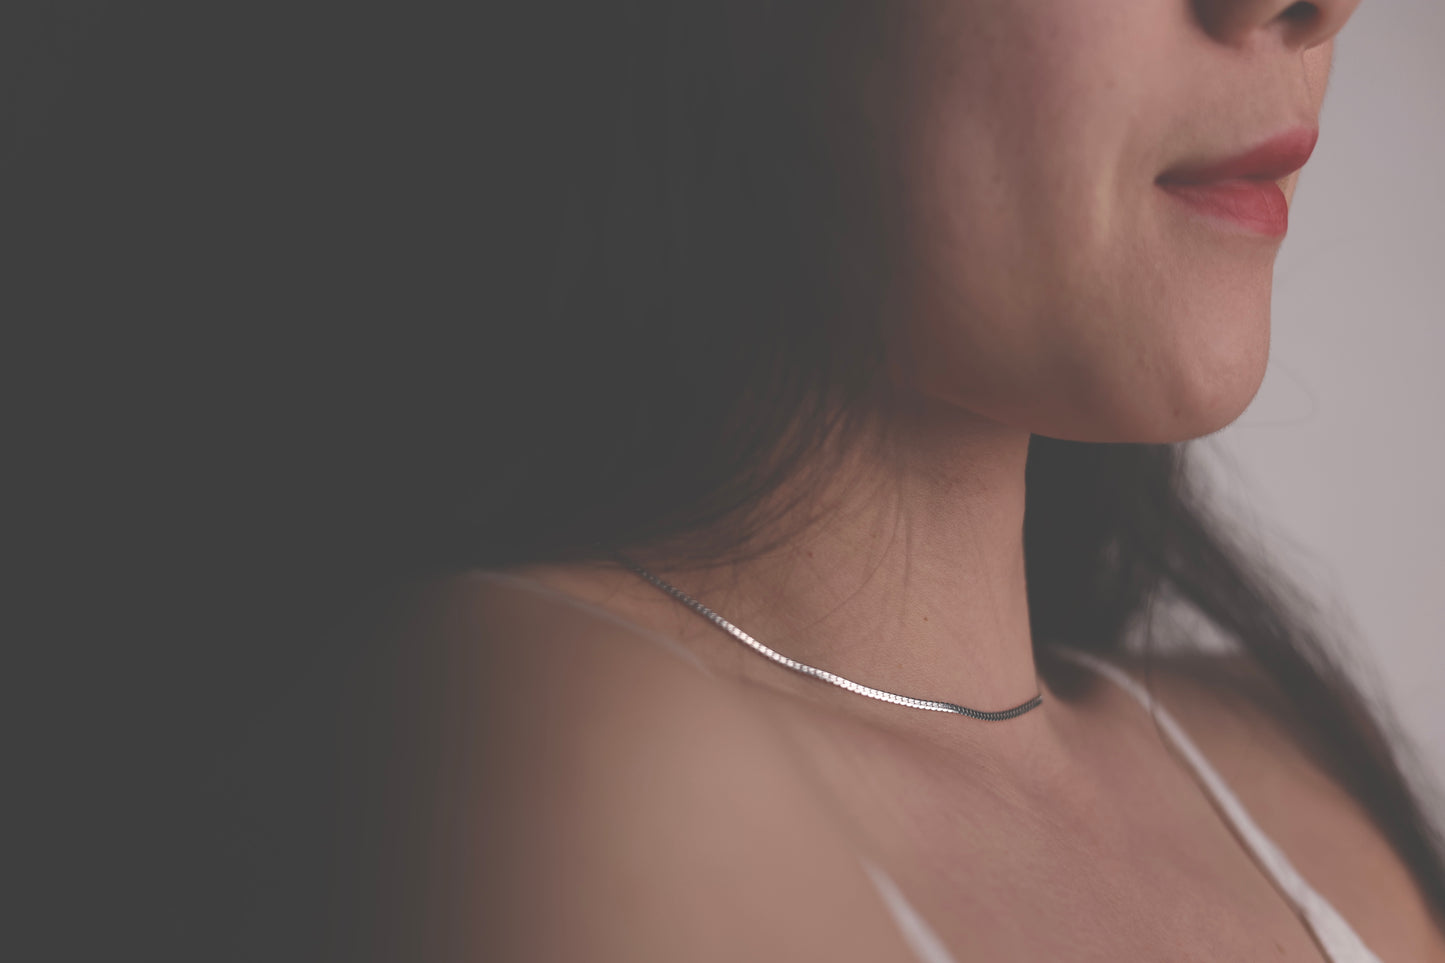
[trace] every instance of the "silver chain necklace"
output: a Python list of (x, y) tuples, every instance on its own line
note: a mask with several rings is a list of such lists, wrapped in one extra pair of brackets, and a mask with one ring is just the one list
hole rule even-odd
[(697, 600), (648, 571), (624, 556), (615, 553), (618, 560), (638, 575), (656, 587), (684, 604), (758, 653), (779, 664), (793, 670), (869, 698), (913, 708), (960, 714), (978, 719), (993, 721), (1009, 719), (1022, 715), (1041, 704), (1041, 693), (1017, 707), (999, 711), (982, 711), (946, 702), (913, 698), (865, 686), (819, 668), (788, 658), (763, 644)]

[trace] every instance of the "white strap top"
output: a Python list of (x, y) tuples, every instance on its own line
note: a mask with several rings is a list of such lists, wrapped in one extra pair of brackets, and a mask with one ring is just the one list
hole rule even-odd
[[(1154, 699), (1147, 689), (1122, 670), (1097, 656), (1053, 645), (1054, 654), (1098, 672), (1136, 698), (1153, 717), (1253, 855), (1279, 887), (1314, 936), (1329, 963), (1381, 963), (1334, 907), (1302, 878), (1279, 847), (1255, 823), (1246, 809), (1165, 707)], [(947, 947), (882, 868), (861, 857), (862, 865), (906, 942), (921, 963), (957, 963)], [(533, 579), (485, 571), (480, 577), (547, 596), (571, 606), (585, 610), (609, 622), (627, 626), (700, 671), (712, 675), (698, 659), (683, 645)]]
[[(1114, 665), (1089, 654), (1054, 646), (1053, 651), (1066, 659), (1095, 670), (1136, 698), (1157, 720), (1161, 728), (1266, 872), (1271, 876), (1313, 934), (1329, 963), (1382, 963), (1327, 900), (1317, 892), (1300, 876), (1281, 849), (1258, 827), (1239, 800), (1165, 707), (1152, 698), (1147, 689)], [(909, 946), (922, 963), (957, 963), (939, 938), (882, 869), (864, 859), (864, 868)]]

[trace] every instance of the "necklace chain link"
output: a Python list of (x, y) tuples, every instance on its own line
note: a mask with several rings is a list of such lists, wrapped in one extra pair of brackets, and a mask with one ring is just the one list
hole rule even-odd
[(813, 666), (788, 658), (765, 645), (699, 601), (618, 553), (617, 558), (627, 567), (654, 586), (690, 608), (759, 654), (782, 666), (869, 698), (911, 708), (959, 714), (980, 720), (995, 721), (1010, 719), (1024, 714), (1042, 703), (1041, 693), (1019, 706), (1002, 711), (982, 711), (947, 702), (914, 698), (869, 687)]

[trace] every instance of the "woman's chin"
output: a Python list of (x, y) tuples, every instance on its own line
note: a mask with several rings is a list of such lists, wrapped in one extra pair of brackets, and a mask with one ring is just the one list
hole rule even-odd
[(1041, 403), (1037, 398), (1024, 409), (990, 413), (998, 421), (1047, 437), (1080, 442), (1157, 444), (1183, 442), (1212, 434), (1233, 423), (1249, 406), (1262, 384), (1267, 350), (1235, 359), (1228, 366), (1164, 368), (1153, 379), (1121, 378), (1095, 382), (1065, 395), (1057, 395)]
[(1250, 364), (1213, 378), (1181, 377), (1155, 391), (1139, 390), (1095, 407), (1090, 416), (1058, 419), (1052, 430), (1037, 433), (1068, 440), (1093, 442), (1162, 444), (1188, 441), (1209, 435), (1226, 427), (1242, 415), (1255, 396), (1262, 381), (1263, 365), (1255, 375), (1255, 365)]
[(1227, 427), (1242, 415), (1258, 393), (1266, 371), (1269, 348), (1269, 317), (1267, 308), (1250, 317), (1243, 311), (1233, 317), (1235, 324), (1192, 327), (1197, 331), (1210, 330), (1210, 336), (1186, 340), (1154, 353), (1149, 363), (1121, 373), (1094, 391), (1094, 403), (1080, 406), (1094, 414), (1073, 427), (1080, 440), (1150, 443), (1175, 443), (1206, 436)]

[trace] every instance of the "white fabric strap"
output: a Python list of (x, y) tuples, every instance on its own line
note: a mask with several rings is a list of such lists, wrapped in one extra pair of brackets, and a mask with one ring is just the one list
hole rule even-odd
[(957, 963), (938, 935), (908, 901), (891, 878), (882, 869), (860, 856), (864, 868), (894, 919), (905, 942), (921, 963)]
[(1161, 729), (1178, 750), (1248, 848), (1294, 906), (1313, 934), (1331, 963), (1381, 963), (1334, 907), (1303, 879), (1283, 852), (1256, 824), (1244, 806), (1165, 707), (1154, 699), (1148, 690), (1119, 668), (1093, 655), (1052, 645), (1051, 650), (1060, 656), (1099, 672), (1135, 697), (1157, 720)]

